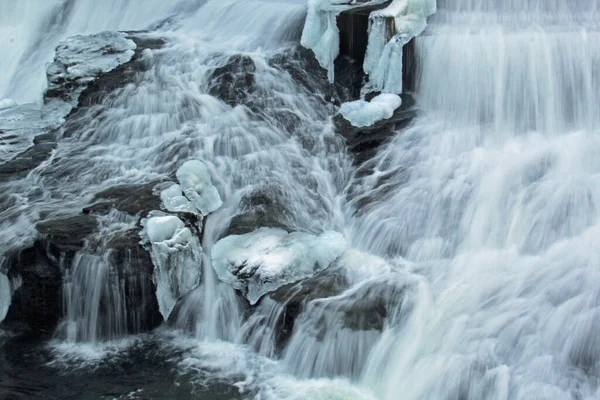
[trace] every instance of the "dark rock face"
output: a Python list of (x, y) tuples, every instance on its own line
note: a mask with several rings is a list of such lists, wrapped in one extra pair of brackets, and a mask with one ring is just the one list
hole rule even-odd
[(342, 103), (360, 98), (360, 90), (365, 80), (365, 76), (362, 70), (362, 65), (351, 58), (343, 55), (337, 58), (334, 63), (335, 73), (335, 81), (332, 85), (328, 79), (326, 70), (321, 67), (311, 51), (300, 46), (296, 46), (292, 50), (275, 56), (269, 62), (270, 66), (286, 71), (302, 87), (320, 97), (323, 104), (332, 103), (338, 106)]
[(3, 324), (7, 325), (25, 323), (33, 335), (47, 335), (53, 332), (62, 314), (62, 272), (56, 260), (48, 256), (47, 250), (42, 242), (36, 242), (32, 247), (24, 250), (8, 258), (4, 266), (7, 270), (10, 281), (21, 280), (20, 286), (13, 295), (13, 300), (6, 318)]
[(239, 210), (232, 218), (223, 236), (235, 235), (239, 235), (251, 232), (261, 227), (277, 228), (289, 231), (288, 221), (292, 221), (292, 215), (290, 210), (286, 206), (285, 195), (279, 187), (272, 185), (264, 185), (263, 187), (256, 189), (243, 197), (240, 203)]
[(262, 315), (276, 315), (276, 320), (270, 320), (274, 327), (273, 338), (276, 349), (280, 352), (285, 349), (299, 323), (306, 329), (310, 325), (309, 330), (318, 341), (322, 341), (328, 332), (334, 332), (341, 327), (355, 332), (382, 331), (386, 323), (398, 324), (410, 311), (410, 307), (406, 302), (407, 285), (394, 281), (378, 280), (355, 291), (346, 292), (351, 286), (344, 269), (337, 264), (309, 278), (297, 283), (284, 286), (263, 298), (252, 312)]
[(125, 185), (117, 186), (107, 189), (96, 194), (93, 200), (93, 205), (84, 208), (83, 212), (87, 214), (94, 213), (105, 213), (113, 209), (115, 209), (132, 215), (136, 215), (156, 209), (160, 209), (161, 201), (159, 197), (153, 193), (153, 189), (157, 182), (151, 182), (151, 183), (139, 185)]
[[(369, 15), (374, 11), (385, 8), (389, 5), (390, 1), (382, 4), (373, 6), (373, 5), (361, 7), (359, 6), (343, 12), (337, 17), (337, 23), (340, 34), (340, 54), (348, 56), (355, 60), (359, 64), (363, 64), (368, 42), (368, 37)], [(391, 29), (388, 40), (392, 35)]]
[(277, 320), (275, 340), (277, 349), (283, 349), (289, 340), (293, 332), (295, 322), (302, 312), (306, 310), (308, 303), (314, 300), (338, 295), (348, 288), (349, 284), (343, 272), (335, 267), (331, 267), (310, 278), (297, 283), (287, 285), (268, 295), (269, 298), (284, 306), (284, 310)]
[(247, 100), (248, 96), (256, 91), (255, 78), (256, 67), (253, 60), (247, 56), (235, 55), (229, 59), (227, 64), (214, 70), (211, 78), (212, 83), (208, 93), (220, 99), (232, 107), (238, 104), (242, 104)]
[[(55, 133), (44, 133), (35, 137), (33, 146), (30, 147), (7, 162), (0, 165), (0, 182), (12, 180), (21, 178), (38, 166), (49, 157), (52, 151), (56, 146)], [(2, 132), (0, 131), (0, 136)]]

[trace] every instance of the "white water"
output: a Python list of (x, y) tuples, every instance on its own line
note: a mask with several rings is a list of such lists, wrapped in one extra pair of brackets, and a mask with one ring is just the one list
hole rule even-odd
[[(42, 210), (58, 213), (88, 205), (93, 194), (116, 183), (144, 183), (169, 178), (185, 160), (204, 159), (225, 204), (207, 219), (204, 229), (203, 285), (191, 292), (181, 306), (176, 324), (196, 337), (180, 367), (188, 372), (208, 368), (217, 376), (235, 377), (244, 390), (258, 390), (264, 398), (491, 399), (595, 399), (599, 397), (600, 343), (597, 332), (600, 325), (600, 225), (597, 215), (600, 198), (600, 112), (597, 106), (600, 87), (600, 44), (597, 23), (598, 1), (476, 1), (444, 0), (425, 34), (415, 42), (420, 69), (416, 95), (421, 114), (411, 126), (399, 132), (371, 161), (373, 173), (354, 177), (354, 168), (329, 120), (330, 110), (286, 74), (269, 66), (265, 60), (299, 30), (283, 28), (304, 16), (303, 2), (213, 1), (185, 20), (164, 49), (150, 51), (144, 56), (151, 67), (107, 102), (102, 125), (90, 121), (62, 140), (51, 159), (58, 165), (44, 165), (10, 188), (28, 195), (22, 209), (34, 220)], [(286, 346), (279, 354), (274, 346), (275, 324), (284, 310), (275, 300), (260, 302), (258, 311), (248, 318), (244, 303), (227, 284), (219, 283), (210, 264), (210, 250), (238, 210), (241, 197), (257, 189), (283, 195), (288, 214), (283, 218), (290, 229), (317, 234), (329, 229), (343, 233), (353, 248), (338, 261), (349, 288), (326, 298), (311, 301), (297, 322)], [(231, 107), (208, 94), (210, 71), (241, 50), (256, 63), (257, 99), (267, 118), (257, 119), (248, 107)], [(384, 306), (383, 331), (353, 327), (379, 322), (348, 319), (348, 313), (378, 310)], [(301, 120), (294, 136), (280, 128), (281, 111), (291, 111)], [(78, 171), (77, 182), (60, 177)], [(60, 159), (70, 161), (64, 172)], [(302, 147), (308, 138), (314, 146)]]

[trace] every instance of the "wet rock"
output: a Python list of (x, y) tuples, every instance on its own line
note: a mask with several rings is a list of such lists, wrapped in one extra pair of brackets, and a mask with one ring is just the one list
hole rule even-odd
[(243, 197), (238, 208), (239, 211), (234, 215), (222, 237), (233, 235), (239, 235), (251, 232), (261, 227), (265, 227), (281, 229), (291, 232), (289, 222), (293, 221), (291, 212), (286, 205), (285, 194), (280, 187), (267, 184), (250, 192)]
[(154, 193), (154, 188), (158, 182), (152, 182), (147, 184), (135, 185), (122, 185), (112, 187), (97, 193), (94, 197), (92, 205), (83, 209), (84, 214), (103, 214), (115, 209), (132, 215), (136, 215), (148, 212), (155, 209), (160, 209), (161, 203), (160, 197)]
[[(341, 12), (337, 18), (337, 23), (340, 35), (340, 54), (348, 56), (355, 60), (358, 63), (362, 65), (365, 55), (368, 43), (368, 37), (369, 15), (374, 11), (382, 9), (388, 6), (391, 1), (388, 1), (382, 4), (376, 5), (358, 6)], [(393, 33), (393, 25), (390, 23), (390, 34), (388, 39), (392, 37)]]
[(78, 215), (76, 216), (47, 220), (37, 223), (36, 228), (43, 237), (42, 242), (47, 244), (52, 255), (58, 258), (63, 254), (71, 254), (81, 249), (84, 245), (86, 238), (93, 233), (97, 231), (98, 225), (96, 218), (88, 215)]
[(415, 102), (411, 95), (402, 95), (403, 101), (402, 106), (396, 110), (391, 118), (384, 120), (378, 121), (371, 126), (365, 127), (355, 127), (339, 114), (335, 116), (334, 121), (337, 131), (343, 136), (347, 143), (348, 148), (354, 156), (355, 164), (360, 165), (373, 157), (379, 147), (396, 134), (397, 131), (409, 125), (413, 120), (417, 114)]
[(365, 79), (361, 64), (346, 56), (341, 56), (336, 59), (334, 64), (336, 79), (334, 84), (330, 83), (327, 76), (327, 71), (320, 66), (312, 51), (298, 45), (284, 53), (278, 54), (269, 60), (269, 65), (275, 68), (286, 71), (295, 81), (309, 92), (319, 96), (323, 103), (332, 103), (339, 106), (341, 103), (359, 98), (361, 89)]
[(220, 99), (232, 107), (245, 102), (249, 94), (256, 92), (256, 82), (255, 78), (256, 66), (251, 58), (247, 56), (235, 55), (229, 59), (226, 65), (217, 68), (213, 71), (211, 79), (211, 85), (209, 89), (210, 94)]
[(159, 326), (163, 321), (155, 294), (156, 286), (153, 277), (153, 265), (150, 255), (140, 243), (140, 238), (137, 230), (131, 230), (111, 240), (105, 245), (110, 254), (109, 259), (116, 268), (124, 292), (125, 308), (127, 312), (126, 321), (127, 333), (131, 334), (147, 332)]
[(52, 334), (62, 315), (62, 274), (59, 263), (54, 259), (48, 256), (46, 248), (43, 243), (38, 241), (31, 247), (9, 256), (5, 262), (4, 267), (8, 272), (9, 277), (13, 283), (19, 282), (19, 286), (13, 294), (13, 300), (3, 324), (12, 325), (23, 323), (27, 326), (31, 333), (35, 335), (43, 335)]
[(300, 317), (304, 324), (311, 326), (310, 332), (320, 341), (327, 333), (344, 327), (353, 331), (383, 331), (386, 322), (399, 323), (410, 311), (410, 307), (405, 301), (408, 285), (395, 279), (381, 278), (349, 290), (353, 286), (343, 266), (338, 261), (328, 269), (300, 282), (282, 287), (268, 295), (267, 301), (273, 301), (283, 307), (276, 324), (276, 332), (275, 339), (277, 348), (282, 349), (289, 340)]
[(43, 161), (47, 160), (53, 150), (56, 146), (55, 135), (52, 133), (45, 133), (35, 137), (33, 145), (10, 160), (0, 165), (0, 182), (17, 179), (19, 179), (25, 176), (32, 170), (40, 165)]

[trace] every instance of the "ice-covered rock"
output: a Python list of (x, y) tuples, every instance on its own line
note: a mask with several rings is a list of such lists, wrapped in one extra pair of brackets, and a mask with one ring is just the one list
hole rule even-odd
[(220, 240), (213, 248), (211, 252), (213, 266), (220, 280), (231, 285), (242, 292), (251, 304), (255, 304), (265, 294), (273, 291), (286, 284), (310, 277), (316, 273), (325, 269), (342, 254), (347, 247), (347, 243), (343, 236), (336, 232), (326, 232), (318, 236), (300, 232), (289, 233), (281, 229), (261, 228), (251, 233), (240, 235), (232, 235)]
[(177, 184), (173, 184), (160, 192), (160, 196), (163, 204), (166, 210), (172, 212), (180, 212), (197, 213), (196, 207), (191, 203), (189, 199), (184, 196), (182, 187)]
[(112, 70), (118, 66), (127, 62), (133, 57), (137, 45), (122, 32), (102, 32), (97, 34), (85, 36), (79, 35), (62, 40), (57, 47), (54, 61), (48, 65), (46, 72), (48, 81), (48, 85), (45, 95), (46, 102), (50, 103), (51, 109), (56, 109), (66, 115), (77, 100), (81, 92), (99, 75)]
[(191, 160), (186, 162), (177, 170), (176, 175), (184, 194), (199, 211), (204, 216), (219, 209), (223, 204), (216, 187), (212, 183), (210, 173), (206, 165), (202, 162), (198, 160)]
[(12, 107), (19, 105), (13, 100), (11, 99), (0, 99), (0, 110), (1, 110)]
[(402, 99), (397, 94), (380, 94), (368, 102), (364, 100), (359, 100), (342, 104), (340, 108), (340, 114), (354, 126), (359, 127), (365, 127), (373, 125), (377, 121), (391, 118), (396, 110), (402, 105)]
[(334, 81), (334, 62), (339, 54), (340, 40), (339, 30), (337, 24), (337, 16), (343, 11), (356, 7), (365, 6), (365, 3), (372, 4), (378, 4), (383, 3), (387, 0), (374, 0), (367, 2), (358, 2), (355, 0), (308, 0), (308, 6), (307, 15), (301, 39), (301, 44), (305, 47), (311, 49), (315, 53), (315, 57), (323, 68), (327, 69), (330, 82)]
[(7, 276), (0, 272), (0, 322), (2, 322), (6, 316), (9, 308), (11, 304), (12, 292), (10, 282)]
[[(386, 8), (372, 12), (369, 18), (368, 44), (363, 67), (369, 78), (368, 90), (399, 94), (402, 93), (402, 47), (413, 38), (422, 33), (426, 26), (426, 18), (436, 12), (436, 0), (393, 0)], [(353, 0), (309, 0), (307, 15), (302, 35), (301, 44), (314, 52), (317, 59), (322, 67), (328, 70), (329, 79), (333, 83), (334, 75), (334, 61), (339, 54), (340, 39), (337, 24), (337, 16), (342, 12), (357, 7), (380, 5), (388, 0), (357, 1)], [(389, 37), (389, 19), (393, 19), (395, 30), (393, 37)]]
[(202, 268), (202, 248), (199, 240), (185, 224), (177, 217), (156, 212), (152, 212), (150, 217), (142, 221), (144, 229), (140, 235), (151, 244), (151, 255), (155, 269), (154, 277), (156, 284), (156, 293), (160, 311), (166, 321), (167, 320), (178, 299), (199, 285)]
[[(436, 0), (394, 0), (388, 7), (374, 12), (370, 15), (368, 44), (364, 62), (363, 69), (369, 76), (368, 90), (400, 94), (403, 90), (403, 47), (411, 40), (422, 33), (426, 27), (426, 18), (436, 12)], [(390, 40), (388, 36), (387, 19), (394, 19), (395, 34)]]

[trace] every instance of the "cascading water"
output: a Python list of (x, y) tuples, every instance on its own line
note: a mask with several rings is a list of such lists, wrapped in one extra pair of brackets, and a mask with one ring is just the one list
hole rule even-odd
[[(600, 52), (597, 0), (440, 0), (424, 34), (414, 41), (418, 73), (414, 96), (420, 113), (408, 127), (398, 130), (361, 165), (355, 165), (330, 116), (336, 111), (326, 73), (316, 70), (296, 47), (306, 12), (304, 0), (221, 0), (137, 3), (133, 2), (49, 1), (38, 7), (0, 0), (0, 32), (15, 39), (0, 43), (1, 51), (14, 56), (0, 61), (0, 96), (23, 102), (40, 98), (44, 68), (59, 39), (75, 34), (114, 30), (148, 29), (125, 37), (101, 36), (96, 40), (114, 40), (124, 55), (115, 70), (88, 84), (70, 116), (41, 114), (29, 105), (0, 109), (0, 129), (20, 135), (21, 141), (0, 141), (8, 162), (36, 136), (36, 143), (51, 143), (39, 163), (11, 174), (0, 168), (1, 313), (6, 309), (5, 292), (23, 293), (43, 265), (54, 265), (64, 309), (52, 344), (59, 360), (90, 344), (112, 347), (115, 340), (155, 326), (159, 310), (169, 323), (156, 336), (174, 369), (214, 395), (225, 385), (231, 397), (265, 399), (346, 398), (369, 399), (596, 399), (599, 395), (600, 359), (598, 273), (599, 130)], [(182, 177), (176, 170), (189, 160), (202, 160), (224, 203), (203, 213), (194, 212), (188, 188), (175, 187), (182, 210), (170, 209), (160, 197)], [(138, 243), (150, 215), (176, 223), (167, 236)], [(15, 274), (13, 251), (32, 247), (18, 254), (32, 266)], [(306, 262), (318, 265), (310, 278)]]

